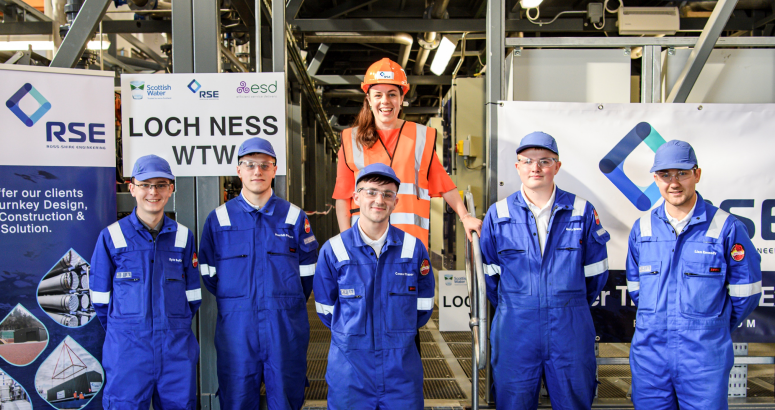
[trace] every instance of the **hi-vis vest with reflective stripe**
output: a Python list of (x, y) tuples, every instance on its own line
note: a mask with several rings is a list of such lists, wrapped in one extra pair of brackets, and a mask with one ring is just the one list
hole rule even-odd
[[(391, 224), (404, 231), (420, 239), (428, 247), (430, 203), (428, 176), (436, 139), (436, 130), (416, 123), (405, 121), (399, 133), (398, 139), (392, 158), (388, 153), (384, 143), (380, 140), (370, 148), (360, 147), (356, 140), (357, 128), (346, 129), (342, 133), (342, 146), (347, 166), (353, 171), (356, 182), (360, 170), (373, 163), (382, 163), (390, 166), (401, 181), (398, 192), (399, 201), (390, 218)], [(351, 198), (351, 225), (359, 214), (359, 209)]]

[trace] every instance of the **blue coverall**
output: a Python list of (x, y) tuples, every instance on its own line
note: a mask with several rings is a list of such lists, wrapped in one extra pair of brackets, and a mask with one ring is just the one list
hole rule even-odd
[(130, 215), (107, 227), (100, 234), (91, 260), (90, 281), (92, 303), (99, 319), (106, 331), (102, 364), (107, 375), (103, 396), (103, 408), (114, 410), (148, 408), (151, 402), (156, 410), (182, 409), (191, 410), (196, 409), (196, 366), (199, 356), (199, 346), (191, 328), (191, 320), (201, 303), (201, 293), (193, 235), (187, 228), (165, 216), (162, 227), (155, 240), (133, 211)]
[(536, 222), (520, 190), (491, 206), (483, 222), (481, 244), (486, 276), (488, 298), (497, 309), (492, 322), (491, 337), (493, 375), (497, 409), (533, 409), (537, 408), (542, 372), (544, 376), (553, 409), (590, 409), (594, 396), (596, 384), (595, 331), (589, 308), (603, 288), (608, 276), (607, 243), (610, 236), (600, 223), (592, 204), (581, 198), (555, 187), (556, 195), (548, 228), (543, 258), (538, 238)]
[(670, 409), (726, 409), (729, 374), (733, 364), (733, 348), (730, 334), (757, 306), (761, 292), (760, 256), (749, 238), (744, 225), (736, 218), (708, 203), (697, 192), (697, 202), (690, 221), (678, 236), (668, 221), (664, 206), (658, 206), (636, 221), (630, 233), (626, 275), (629, 293), (637, 307), (636, 328), (631, 344), (630, 361), (632, 376), (632, 399), (636, 408), (653, 410)]
[(435, 282), (427, 251), (421, 241), (391, 225), (380, 257), (362, 239), (358, 227), (354, 226), (328, 241), (321, 249), (314, 281), (316, 309), (322, 321), (332, 332), (326, 377), (328, 385), (328, 406), (330, 410), (372, 409), (391, 410), (423, 409), (423, 372), (421, 359), (414, 341), (417, 331), (430, 319), (434, 304)]
[(300, 409), (303, 403), (306, 383), (306, 355), (310, 336), (306, 302), (311, 292), (318, 245), (305, 213), (294, 205), (273, 194), (266, 204), (257, 211), (241, 195), (212, 211), (206, 220), (200, 246), (200, 269), (205, 286), (216, 297), (218, 310), (215, 339), (220, 404), (222, 409), (258, 409), (261, 383), (265, 384), (269, 410)]

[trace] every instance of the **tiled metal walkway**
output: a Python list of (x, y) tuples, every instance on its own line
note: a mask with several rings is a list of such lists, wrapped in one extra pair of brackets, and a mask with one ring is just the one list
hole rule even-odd
[[(462, 410), (470, 407), (471, 379), (471, 334), (467, 332), (438, 332), (438, 307), (428, 324), (420, 329), (421, 355), (423, 366), (423, 384), (426, 409), (441, 410)], [(307, 374), (310, 384), (306, 391), (304, 410), (319, 410), (326, 409), (327, 384), (325, 378), (330, 340), (330, 330), (323, 325), (315, 312), (314, 294), (308, 304), (311, 334), (307, 360)], [(598, 369), (599, 389), (593, 408), (618, 409), (632, 409), (632, 404), (627, 397), (631, 382), (629, 364), (618, 365), (600, 365)], [(744, 399), (730, 399), (730, 408), (743, 409), (754, 408), (759, 409), (774, 408), (775, 372), (772, 365), (748, 365), (748, 397)], [(630, 344), (599, 344), (599, 357), (620, 358), (628, 357)], [(775, 344), (749, 344), (749, 356), (775, 356)], [(485, 383), (485, 370), (479, 370), (480, 404), (484, 405)], [(548, 397), (541, 396), (539, 409), (551, 409)]]
[[(471, 377), (470, 379), (471, 335), (467, 332), (438, 332), (438, 310), (435, 310), (430, 321), (420, 330), (421, 354), (423, 365), (423, 386), (426, 409), (441, 410), (463, 410), (465, 405), (470, 406)], [(331, 339), (330, 330), (323, 325), (316, 313), (313, 294), (307, 306), (310, 322), (310, 342), (307, 359), (307, 374), (310, 384), (306, 391), (304, 410), (317, 410), (326, 408), (327, 384), (325, 380), (325, 374), (327, 366), (327, 357)]]

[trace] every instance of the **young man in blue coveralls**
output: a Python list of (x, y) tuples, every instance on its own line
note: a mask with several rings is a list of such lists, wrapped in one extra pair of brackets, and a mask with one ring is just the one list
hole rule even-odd
[(306, 355), (309, 339), (309, 327), (306, 302), (311, 293), (318, 245), (306, 215), (300, 208), (276, 196), (270, 186), (277, 169), (275, 152), (269, 141), (256, 137), (244, 141), (239, 149), (237, 172), (243, 184), (240, 195), (211, 212), (206, 220), (200, 246), (200, 269), (205, 286), (217, 298), (218, 314), (215, 341), (221, 409), (258, 409), (261, 383), (265, 384), (269, 410), (299, 410), (303, 404), (306, 380)]
[(434, 303), (434, 280), (427, 251), (420, 240), (390, 225), (389, 218), (397, 203), (400, 180), (388, 165), (375, 163), (363, 168), (357, 177), (353, 199), (360, 208), (361, 215), (354, 226), (329, 240), (321, 249), (314, 281), (316, 309), (323, 323), (332, 330), (332, 340), (329, 353), (326, 380), (328, 384), (328, 408), (332, 410), (373, 409), (419, 410), (423, 408), (422, 362), (414, 340), (416, 333), (430, 318)]
[(730, 333), (757, 307), (761, 293), (761, 259), (741, 221), (707, 202), (694, 190), (702, 175), (693, 149), (687, 142), (672, 140), (659, 147), (651, 170), (664, 201), (635, 222), (630, 234), (626, 273), (629, 293), (637, 307), (636, 328), (631, 344), (632, 400), (637, 409), (659, 410), (676, 409), (688, 410), (727, 409), (728, 379), (733, 363), (733, 349)]
[(201, 303), (201, 295), (194, 239), (189, 229), (165, 216), (164, 209), (173, 192), (174, 177), (166, 160), (153, 154), (138, 159), (133, 167), (130, 191), (138, 204), (131, 214), (106, 228), (100, 233), (91, 261), (90, 282), (91, 299), (99, 319), (106, 331), (102, 364), (107, 374), (102, 407), (113, 410), (130, 410), (153, 407), (162, 410), (179, 409), (194, 410), (197, 404), (196, 367), (199, 356), (199, 346), (191, 328), (191, 320)]
[(605, 284), (608, 276), (607, 243), (610, 237), (603, 227), (592, 204), (555, 186), (554, 179), (560, 168), (557, 144), (553, 137), (542, 132), (533, 132), (523, 138), (518, 149), (516, 168), (522, 183), (521, 189), (490, 207), (483, 224), (481, 245), (485, 267), (488, 298), (496, 309), (491, 329), (492, 363), (497, 409), (537, 409), (541, 379), (543, 373), (553, 410), (591, 409), (596, 386), (595, 331), (589, 308)]

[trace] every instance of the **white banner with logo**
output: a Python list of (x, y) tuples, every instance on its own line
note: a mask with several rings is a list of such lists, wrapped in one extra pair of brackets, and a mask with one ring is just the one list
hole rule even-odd
[(93, 167), (115, 167), (115, 137), (113, 93), (113, 73), (85, 70), (53, 69), (43, 67), (1, 66), (0, 94), (6, 107), (0, 110), (0, 164), (8, 166), (12, 165), (71, 166), (75, 164)]
[(775, 179), (771, 177), (775, 140), (772, 135), (775, 124), (775, 104), (608, 104), (521, 102), (503, 101), (498, 110), (498, 199), (504, 198), (519, 189), (521, 184), (515, 168), (516, 150), (522, 137), (533, 131), (545, 131), (557, 140), (562, 167), (555, 180), (558, 187), (587, 199), (595, 206), (604, 227), (610, 232), (612, 240), (608, 245), (610, 269), (625, 270), (628, 235), (635, 221), (648, 209), (661, 205), (662, 201), (650, 171), (656, 150), (663, 142), (675, 139), (687, 141), (694, 147), (702, 173), (697, 189), (705, 199), (737, 216), (747, 227), (755, 246), (762, 256), (762, 271), (775, 270)]
[(286, 123), (285, 86), (283, 73), (197, 73), (190, 74), (125, 75), (121, 76), (123, 171), (125, 176), (130, 176), (135, 160), (145, 155), (154, 154), (164, 158), (170, 163), (174, 176), (236, 176), (238, 148), (244, 140), (258, 136), (271, 142), (277, 156), (278, 175), (286, 175)]
[(465, 271), (463, 270), (457, 270), (453, 271), (439, 271), (439, 331), (470, 331), (469, 323), (470, 303)]

